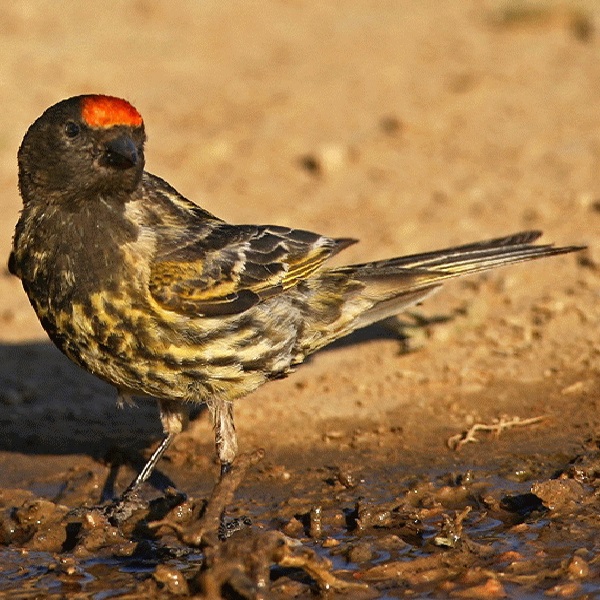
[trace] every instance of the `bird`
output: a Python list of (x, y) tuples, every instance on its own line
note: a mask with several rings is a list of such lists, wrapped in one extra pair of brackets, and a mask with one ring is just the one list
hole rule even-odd
[(184, 430), (190, 405), (201, 403), (210, 408), (222, 478), (228, 474), (238, 451), (234, 421), (234, 402), (268, 381), (285, 376), (317, 350), (354, 331), (394, 315), (426, 298), (447, 280), (514, 263), (576, 251), (582, 247), (535, 244), (542, 232), (530, 231), (430, 252), (330, 268), (326, 261), (358, 241), (277, 225), (229, 224), (178, 193), (169, 183), (145, 170), (145, 124), (139, 111), (125, 99), (99, 94), (85, 94), (65, 99), (48, 108), (28, 129), (18, 150), (18, 183), (23, 205), (15, 230), (8, 270), (19, 278), (34, 310), (52, 342), (71, 360), (116, 388), (119, 403), (131, 402), (134, 395), (157, 398), (164, 438), (121, 498), (129, 498), (138, 493), (177, 434)]

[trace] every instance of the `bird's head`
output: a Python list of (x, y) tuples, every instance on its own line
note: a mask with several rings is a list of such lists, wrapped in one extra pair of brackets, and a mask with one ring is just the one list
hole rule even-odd
[(133, 106), (123, 99), (102, 95), (83, 95), (64, 100), (50, 107), (31, 125), (24, 138), (18, 153), (20, 190), (25, 203), (33, 199), (44, 199), (48, 201), (83, 202), (100, 195), (111, 198), (126, 198), (139, 184), (144, 170), (144, 149), (145, 135), (142, 117)]

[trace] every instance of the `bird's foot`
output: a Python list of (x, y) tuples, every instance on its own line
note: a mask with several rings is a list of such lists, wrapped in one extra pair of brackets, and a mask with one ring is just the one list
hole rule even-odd
[(100, 507), (100, 510), (104, 516), (106, 516), (110, 523), (114, 525), (120, 525), (129, 519), (136, 512), (148, 508), (149, 503), (141, 499), (137, 493), (127, 493), (107, 504)]
[(148, 507), (148, 502), (141, 500), (137, 494), (133, 495), (128, 495), (124, 494), (119, 498), (112, 501), (106, 504), (78, 507), (70, 510), (67, 514), (70, 517), (83, 518), (87, 515), (94, 512), (99, 513), (105, 517), (114, 525), (118, 525), (124, 522), (128, 519), (137, 511), (144, 509)]

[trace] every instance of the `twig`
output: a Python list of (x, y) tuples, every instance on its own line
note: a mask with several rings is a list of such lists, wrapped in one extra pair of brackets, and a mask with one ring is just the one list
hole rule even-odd
[(476, 436), (476, 433), (481, 431), (494, 433), (498, 437), (502, 431), (515, 427), (529, 426), (540, 422), (547, 418), (546, 416), (540, 416), (524, 419), (517, 417), (510, 418), (502, 417), (492, 424), (477, 423), (471, 426), (468, 430), (450, 437), (447, 441), (447, 445), (451, 450), (458, 451), (463, 446), (470, 442), (475, 443), (479, 441)]

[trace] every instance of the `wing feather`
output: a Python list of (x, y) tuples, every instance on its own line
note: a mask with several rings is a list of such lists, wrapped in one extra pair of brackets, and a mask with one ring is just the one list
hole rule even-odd
[(186, 231), (188, 237), (176, 246), (170, 240), (168, 250), (158, 251), (151, 270), (150, 291), (155, 300), (166, 309), (195, 316), (224, 316), (244, 312), (261, 300), (293, 287), (318, 269), (329, 258), (356, 241), (351, 239), (332, 239), (307, 231), (271, 226), (233, 226), (220, 221), (214, 221), (195, 236)]

